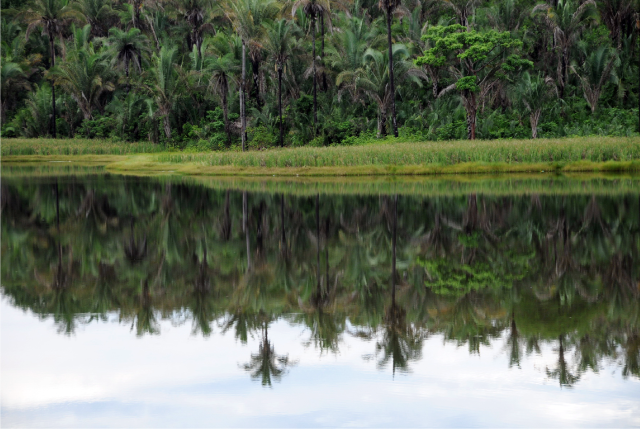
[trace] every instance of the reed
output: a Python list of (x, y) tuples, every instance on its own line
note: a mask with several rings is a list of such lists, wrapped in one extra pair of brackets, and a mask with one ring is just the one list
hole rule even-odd
[(232, 151), (203, 153), (162, 153), (155, 156), (156, 161), (166, 163), (186, 163), (205, 166), (263, 167), (270, 168), (309, 167), (400, 166), (418, 166), (422, 165), (445, 166), (466, 163), (480, 163), (487, 164), (502, 163), (511, 164), (534, 163), (547, 163), (631, 161), (640, 159), (640, 137), (614, 138), (590, 137), (582, 138), (523, 140), (458, 141), (444, 142), (386, 142), (359, 146), (342, 146), (319, 148), (311, 147), (291, 148), (246, 152), (236, 152)]
[(5, 156), (46, 155), (44, 156), (61, 155), (124, 155), (146, 153), (154, 153), (161, 152), (165, 150), (162, 146), (148, 142), (117, 142), (106, 140), (76, 139), (48, 139), (44, 138), (36, 139), (24, 139), (20, 138), (10, 139), (2, 139), (1, 150), (1, 156)]

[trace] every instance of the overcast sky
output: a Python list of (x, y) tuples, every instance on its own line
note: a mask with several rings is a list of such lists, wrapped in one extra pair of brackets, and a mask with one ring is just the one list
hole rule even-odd
[(509, 368), (502, 338), (481, 349), (480, 355), (470, 355), (467, 347), (443, 342), (442, 336), (435, 335), (424, 342), (422, 360), (410, 363), (411, 373), (392, 376), (391, 367), (379, 370), (374, 359), (364, 359), (375, 354), (375, 342), (344, 336), (338, 355), (322, 355), (312, 346), (304, 347), (310, 333), (302, 327), (282, 320), (270, 325), (269, 336), (275, 351), (297, 362), (280, 381), (265, 389), (240, 367), (258, 350), (258, 338), (250, 339), (246, 346), (235, 341), (232, 330), (223, 336), (217, 328), (209, 338), (193, 336), (190, 322), (176, 327), (166, 320), (160, 323), (161, 335), (137, 338), (128, 325), (113, 321), (81, 326), (71, 338), (57, 333), (52, 319), (41, 321), (32, 313), (13, 308), (3, 296), (1, 303), (1, 426), (91, 427), (332, 426), (525, 426), (640, 426), (640, 382), (634, 379), (622, 380), (620, 367), (604, 362), (600, 374), (586, 373), (573, 389), (559, 388), (557, 380), (546, 379), (545, 367), (553, 365), (558, 357), (551, 346), (543, 347), (542, 356), (525, 357), (520, 368)]

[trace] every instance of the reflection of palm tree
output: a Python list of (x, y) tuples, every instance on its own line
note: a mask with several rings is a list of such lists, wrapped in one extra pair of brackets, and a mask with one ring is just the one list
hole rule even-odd
[(264, 322), (262, 328), (262, 339), (257, 354), (251, 354), (251, 359), (249, 363), (243, 365), (243, 369), (251, 373), (251, 379), (260, 379), (263, 386), (272, 386), (272, 378), (278, 382), (285, 373), (287, 367), (296, 363), (289, 360), (288, 355), (277, 355), (268, 338), (268, 322)]
[(94, 296), (93, 311), (95, 314), (90, 317), (89, 322), (100, 317), (101, 320), (106, 320), (106, 313), (114, 308), (120, 306), (120, 298), (113, 289), (113, 284), (116, 279), (116, 275), (114, 267), (101, 261), (98, 267), (99, 274), (94, 291)]
[(159, 334), (159, 329), (154, 310), (152, 306), (152, 301), (149, 289), (148, 279), (144, 280), (142, 292), (140, 296), (140, 304), (137, 310), (131, 329), (135, 326), (137, 336), (142, 336), (145, 334)]
[(579, 373), (575, 375), (571, 373), (571, 369), (566, 360), (564, 355), (565, 351), (564, 344), (564, 334), (560, 334), (558, 338), (559, 343), (558, 354), (558, 362), (556, 368), (552, 370), (546, 369), (546, 373), (548, 377), (559, 380), (560, 386), (570, 387), (578, 381), (580, 377)]
[(207, 338), (211, 333), (211, 327), (210, 323), (213, 318), (211, 305), (209, 300), (211, 289), (209, 270), (207, 259), (207, 247), (203, 239), (203, 256), (202, 261), (198, 259), (197, 255), (194, 255), (194, 259), (198, 268), (194, 284), (194, 290), (192, 296), (192, 301), (191, 310), (193, 317), (193, 328), (192, 333), (195, 334), (199, 331)]
[(132, 265), (136, 264), (144, 260), (147, 254), (147, 244), (146, 233), (142, 241), (136, 241), (134, 231), (134, 223), (135, 221), (132, 217), (130, 227), (130, 235), (129, 240), (124, 242), (124, 252), (127, 259)]
[(520, 336), (517, 327), (513, 310), (512, 309), (511, 317), (509, 335), (507, 339), (507, 345), (509, 349), (509, 367), (516, 365), (519, 369), (520, 365), (521, 353)]
[(625, 352), (624, 355), (624, 364), (622, 372), (623, 377), (627, 378), (630, 374), (640, 378), (640, 336), (636, 331), (627, 335), (626, 343), (624, 347)]
[(406, 323), (406, 313), (404, 309), (392, 304), (387, 310), (385, 315), (386, 323), (382, 339), (376, 345), (376, 354), (382, 354), (378, 361), (378, 368), (383, 369), (391, 360), (392, 368), (392, 373), (395, 374), (396, 370), (403, 372), (409, 372), (409, 362), (419, 360), (422, 355), (422, 341), (424, 336), (420, 329)]
[(315, 348), (319, 349), (321, 354), (325, 351), (338, 354), (339, 349), (339, 345), (341, 341), (341, 336), (346, 328), (344, 316), (340, 316), (333, 313), (327, 313), (320, 310), (308, 313), (303, 313), (295, 318), (295, 321), (304, 323), (310, 331), (310, 338), (303, 344), (306, 346), (313, 344)]

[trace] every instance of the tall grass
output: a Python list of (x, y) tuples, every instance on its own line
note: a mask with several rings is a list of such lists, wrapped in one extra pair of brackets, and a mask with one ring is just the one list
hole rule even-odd
[(188, 163), (205, 166), (266, 167), (341, 167), (364, 166), (452, 165), (469, 162), (480, 163), (532, 163), (589, 161), (594, 162), (617, 161), (630, 161), (640, 159), (640, 137), (623, 138), (587, 137), (583, 138), (524, 140), (457, 141), (445, 142), (412, 142), (384, 143), (359, 146), (343, 146), (319, 148), (311, 147), (291, 148), (246, 152), (180, 153), (162, 153), (154, 157), (155, 161), (173, 163)]
[(134, 143), (124, 142), (116, 142), (105, 140), (77, 139), (8, 139), (4, 138), (1, 143), (1, 156), (16, 155), (122, 155), (146, 153), (156, 153), (165, 150), (162, 146), (148, 142), (138, 142)]

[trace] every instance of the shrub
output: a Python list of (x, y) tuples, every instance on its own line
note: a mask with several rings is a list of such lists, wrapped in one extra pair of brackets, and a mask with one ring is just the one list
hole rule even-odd
[(246, 129), (249, 137), (248, 146), (251, 149), (260, 149), (269, 148), (277, 146), (278, 142), (278, 137), (269, 131), (268, 127), (260, 125), (260, 126)]

